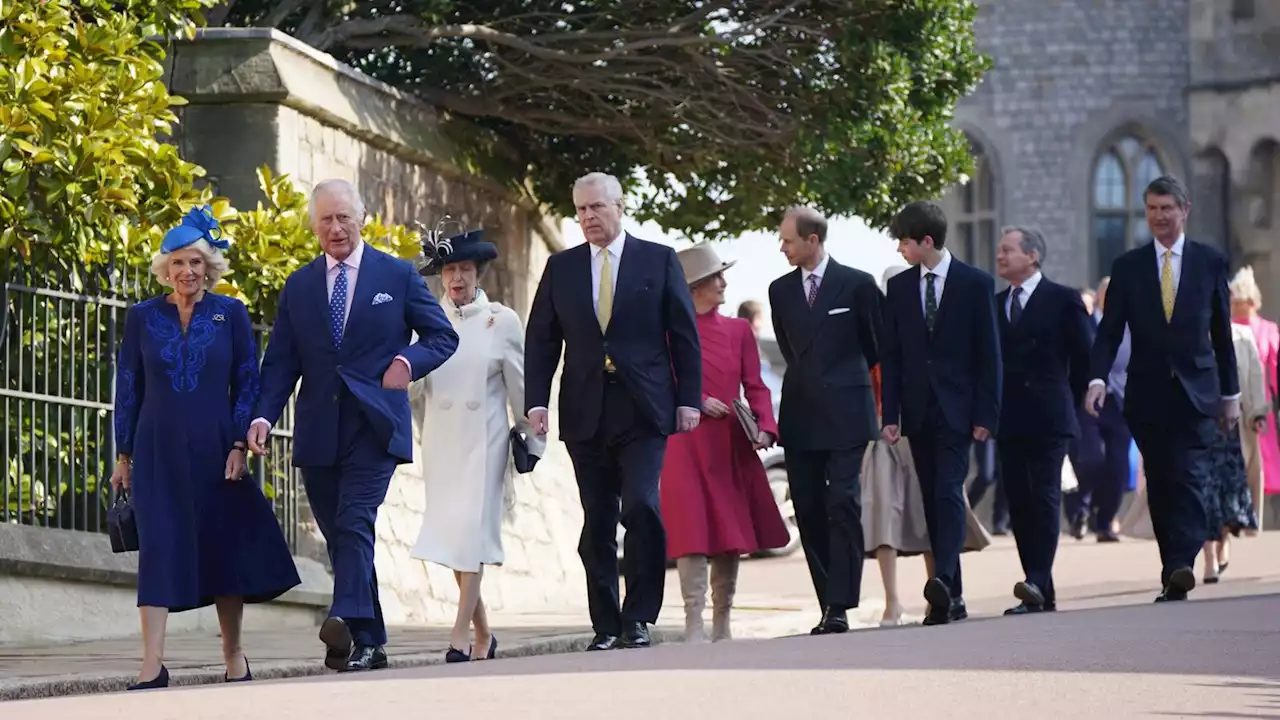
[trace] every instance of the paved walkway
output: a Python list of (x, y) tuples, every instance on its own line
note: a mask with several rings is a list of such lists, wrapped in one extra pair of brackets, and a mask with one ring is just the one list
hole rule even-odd
[[(0, 700), (115, 691), (123, 688), (137, 667), (138, 640), (128, 639), (52, 646), (0, 646)], [(1111, 545), (1072, 541), (1064, 538), (1057, 566), (1060, 608), (1064, 611), (1150, 604), (1156, 592), (1156, 550), (1152, 542), (1132, 541)], [(803, 559), (798, 555), (786, 559), (744, 562), (735, 625), (738, 638), (772, 638), (805, 633), (817, 618), (817, 608)], [(560, 613), (500, 614), (495, 619), (502, 658), (563, 653), (582, 648), (588, 638), (585, 609), (570, 609)], [(1198, 601), (1280, 592), (1280, 533), (1270, 533), (1236, 542), (1231, 568), (1218, 585), (1199, 588), (1193, 596)], [(966, 598), (974, 618), (997, 615), (1013, 602), (1009, 589), (1019, 577), (1016, 551), (1008, 539), (1001, 539), (985, 552), (964, 555)], [(247, 635), (246, 646), (256, 677), (263, 679), (327, 674), (318, 658), (319, 645), (313, 634), (293, 631)], [(169, 638), (167, 663), (177, 684), (202, 684), (221, 681), (219, 640), (212, 634), (174, 635)], [(440, 663), (449, 634), (443, 627), (392, 628), (389, 650), (394, 668), (411, 668)], [(918, 620), (924, 605), (919, 593), (925, 577), (919, 560), (902, 560), (900, 574), (909, 619)], [(866, 599), (854, 619), (859, 625), (874, 625), (884, 607), (875, 562), (867, 563), (863, 584)], [(667, 605), (655, 631), (659, 641), (677, 639), (682, 618), (675, 574), (669, 576)], [(1280, 628), (1280, 606), (1272, 609), (1268, 628)], [(994, 653), (997, 645), (983, 644)]]

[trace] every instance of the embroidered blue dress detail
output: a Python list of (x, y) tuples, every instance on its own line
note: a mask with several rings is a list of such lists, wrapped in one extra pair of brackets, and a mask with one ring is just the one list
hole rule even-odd
[(236, 440), (244, 440), (259, 390), (258, 361), (252, 324), (245, 306), (234, 298), (208, 293), (195, 305), (184, 333), (177, 308), (163, 296), (143, 301), (128, 310), (118, 363), (114, 420), (118, 452), (133, 456), (132, 493), (139, 533), (138, 604), (180, 611), (209, 605), (219, 596), (242, 596), (248, 602), (268, 602), (301, 582), (270, 503), (251, 476), (233, 482), (224, 477), (227, 458)]

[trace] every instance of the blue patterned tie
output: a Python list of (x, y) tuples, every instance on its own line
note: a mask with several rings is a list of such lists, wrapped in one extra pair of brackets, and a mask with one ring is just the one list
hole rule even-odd
[(347, 293), (347, 266), (343, 263), (339, 263), (337, 277), (335, 281), (329, 304), (331, 331), (335, 347), (340, 347), (344, 328)]

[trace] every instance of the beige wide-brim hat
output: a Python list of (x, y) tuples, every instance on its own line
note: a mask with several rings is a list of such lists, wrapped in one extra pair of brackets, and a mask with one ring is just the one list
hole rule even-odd
[(677, 253), (678, 258), (687, 284), (692, 285), (711, 276), (724, 271), (733, 266), (735, 262), (723, 262), (709, 243), (704, 242), (682, 250)]

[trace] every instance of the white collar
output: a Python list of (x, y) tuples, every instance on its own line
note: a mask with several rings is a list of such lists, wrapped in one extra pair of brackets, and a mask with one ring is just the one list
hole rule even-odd
[(626, 238), (626, 233), (624, 229), (610, 244), (604, 247), (590, 244), (592, 256), (594, 258), (599, 256), (600, 252), (607, 249), (614, 259), (619, 259), (623, 251)]
[(931, 272), (937, 277), (945, 280), (949, 272), (952, 256), (948, 250), (944, 248), (940, 255), (940, 259), (937, 265), (933, 270), (929, 270), (923, 263), (920, 264), (921, 272), (921, 278)]
[(340, 261), (325, 253), (327, 270), (332, 271), (340, 262), (345, 264), (349, 269), (358, 269), (360, 265), (365, 245), (363, 240), (360, 240), (350, 254), (345, 260)]
[(1013, 287), (1020, 287), (1024, 296), (1029, 298), (1038, 286), (1043, 277), (1041, 271), (1037, 270), (1036, 272), (1021, 284)]
[[(1185, 241), (1185, 233), (1182, 233), (1175, 241), (1173, 245), (1169, 248), (1172, 252), (1173, 256), (1182, 257), (1184, 251)], [(1158, 258), (1163, 258), (1165, 247), (1158, 240), (1153, 238), (1152, 242)]]
[(824, 247), (823, 254), (823, 258), (812, 271), (808, 270), (802, 269), (802, 281), (807, 281), (810, 276), (817, 276), (820, 281), (824, 279), (828, 265), (829, 265), (830, 255), (826, 252)]

